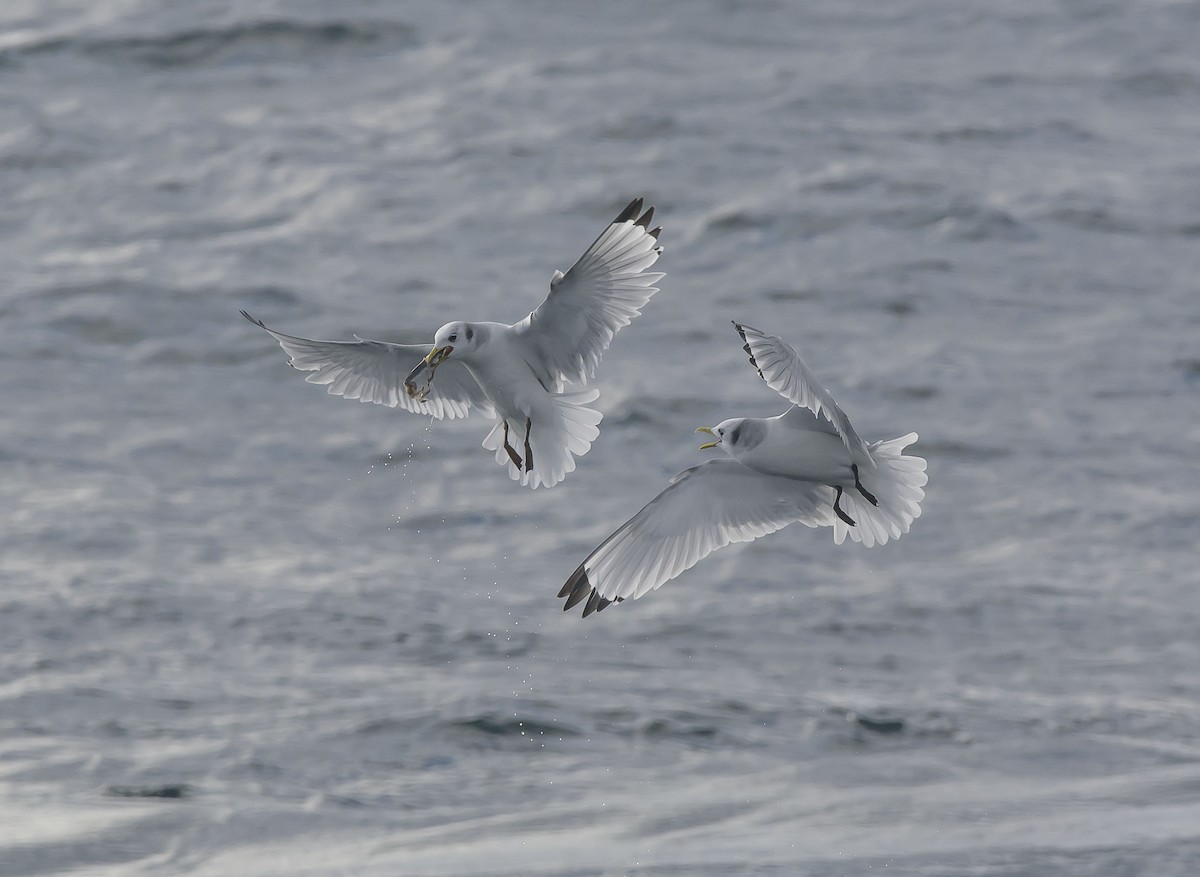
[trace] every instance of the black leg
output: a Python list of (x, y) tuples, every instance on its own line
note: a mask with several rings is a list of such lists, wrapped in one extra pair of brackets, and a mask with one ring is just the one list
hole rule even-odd
[(859, 473), (857, 464), (852, 464), (852, 469), (855, 479), (855, 485), (857, 489), (872, 505), (877, 507), (879, 504), (875, 496), (873, 495), (865, 489), (859, 480)]
[(525, 458), (525, 468), (526, 472), (532, 471), (533, 465), (532, 451), (530, 443), (531, 420), (527, 416), (526, 423), (525, 440), (524, 444)]
[(503, 444), (504, 449), (508, 454), (510, 458), (519, 470), (523, 467), (521, 458), (513, 447), (509, 444), (508, 440), (509, 426), (506, 418), (503, 422), (503, 429), (504, 433)]
[(840, 501), (843, 491), (842, 486), (837, 486), (835, 499), (833, 507), (835, 512), (839, 518), (849, 526), (856, 526), (856, 522), (846, 513), (840, 507)]

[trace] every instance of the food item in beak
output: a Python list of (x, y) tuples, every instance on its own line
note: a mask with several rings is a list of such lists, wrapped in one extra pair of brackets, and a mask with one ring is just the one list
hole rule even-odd
[[(404, 386), (406, 393), (419, 402), (425, 402), (431, 391), (431, 385), (437, 367), (446, 360), (453, 348), (448, 346), (441, 348), (434, 348), (413, 370), (405, 381)], [(414, 379), (423, 370), (427, 371), (424, 383), (418, 387)]]

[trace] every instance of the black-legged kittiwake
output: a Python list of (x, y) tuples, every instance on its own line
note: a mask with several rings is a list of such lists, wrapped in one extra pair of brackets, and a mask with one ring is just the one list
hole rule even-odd
[(289, 356), (292, 367), (309, 372), (306, 381), (327, 386), (329, 393), (442, 418), (466, 417), (472, 407), (497, 421), (483, 443), (516, 481), (532, 488), (555, 485), (576, 467), (575, 458), (586, 453), (599, 434), (600, 413), (585, 406), (599, 397), (598, 389), (584, 389), (617, 331), (631, 322), (657, 291), (656, 282), (666, 275), (648, 271), (663, 251), (657, 241), (662, 227), (650, 228), (654, 207), (642, 211), (643, 198), (634, 198), (566, 273), (554, 271), (548, 296), (532, 313), (516, 324), (456, 321), (445, 324), (436, 333), (432, 350), (422, 357), (426, 347), (360, 339), (350, 342), (316, 341), (276, 332), (242, 310), (242, 315), (271, 334)]
[(697, 430), (713, 436), (701, 449), (718, 447), (729, 455), (679, 472), (656, 498), (600, 544), (574, 572), (559, 593), (567, 610), (584, 600), (584, 617), (614, 602), (640, 597), (685, 571), (713, 551), (731, 543), (750, 541), (798, 521), (810, 527), (832, 526), (837, 545), (847, 537), (868, 547), (901, 537), (920, 514), (926, 481), (926, 459), (901, 453), (918, 438), (916, 433), (868, 444), (858, 436), (848, 418), (794, 350), (779, 338), (734, 322), (754, 366), (767, 384), (794, 404), (785, 412), (773, 418), (737, 418)]

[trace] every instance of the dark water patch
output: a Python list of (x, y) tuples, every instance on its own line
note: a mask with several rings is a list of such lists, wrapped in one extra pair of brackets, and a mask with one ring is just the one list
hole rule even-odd
[(886, 183), (886, 178), (882, 174), (872, 171), (857, 171), (838, 175), (834, 174), (816, 180), (802, 187), (806, 191), (833, 193), (851, 193), (863, 191)]
[(861, 273), (862, 277), (880, 277), (893, 279), (898, 278), (905, 279), (928, 274), (943, 274), (955, 272), (955, 264), (947, 259), (931, 258), (892, 264), (885, 264)]
[(1091, 395), (1094, 399), (1113, 400), (1168, 398), (1172, 397), (1174, 393), (1171, 388), (1166, 387), (1151, 389), (1135, 386), (1118, 388), (1102, 388), (1094, 390)]
[(1031, 124), (1016, 124), (1008, 126), (981, 124), (953, 125), (945, 127), (910, 131), (903, 136), (915, 142), (925, 141), (953, 148), (960, 144), (987, 144), (1004, 145), (1023, 140), (1034, 140), (1043, 145), (1047, 142), (1077, 144), (1097, 141), (1096, 135), (1076, 122), (1059, 119), (1050, 119)]
[(689, 742), (701, 741), (706, 742), (716, 741), (721, 731), (717, 723), (708, 718), (688, 713), (675, 713), (669, 716), (650, 718), (641, 723), (637, 730), (640, 735), (650, 739), (674, 739)]
[(567, 723), (551, 719), (536, 718), (526, 715), (500, 715), (496, 713), (484, 713), (476, 716), (438, 724), (438, 731), (469, 747), (489, 749), (525, 749), (532, 745), (557, 742), (563, 738), (581, 737), (583, 732)]
[(698, 416), (704, 412), (711, 410), (712, 405), (711, 400), (706, 400), (695, 397), (638, 397), (629, 397), (606, 415), (605, 421), (610, 426), (662, 425), (667, 426), (677, 422), (680, 417)]
[(828, 715), (841, 721), (831, 729), (845, 742), (867, 745), (892, 740), (947, 740), (961, 745), (971, 742), (970, 735), (964, 733), (952, 717), (937, 711), (931, 711), (921, 714), (908, 714), (902, 711), (888, 708), (865, 711), (835, 707), (829, 709)]
[(158, 705), (174, 711), (189, 711), (195, 707), (195, 702), (189, 699), (179, 698), (160, 698), (153, 701)]
[(762, 234), (770, 233), (772, 239), (791, 241), (815, 238), (836, 231), (857, 220), (857, 215), (850, 213), (822, 212), (795, 213), (739, 207), (719, 210), (705, 219), (706, 231), (718, 235), (756, 232)]
[(944, 184), (930, 180), (892, 180), (887, 183), (886, 191), (890, 194), (932, 198), (944, 192), (946, 188)]
[(1195, 382), (1200, 381), (1200, 357), (1196, 358), (1184, 358), (1176, 359), (1171, 363), (1172, 367), (1180, 371), (1187, 382)]
[(1004, 144), (1018, 139), (1028, 134), (1028, 129), (1021, 127), (1000, 127), (981, 125), (962, 125), (939, 129), (908, 132), (907, 139), (918, 140), (926, 140), (940, 144), (953, 144), (960, 141)]
[(976, 206), (969, 206), (950, 210), (938, 223), (944, 230), (948, 239), (975, 242), (998, 240), (1011, 241), (1026, 241), (1036, 239), (1036, 234), (1030, 228), (1006, 211), (996, 208)]
[(720, 234), (735, 231), (768, 229), (777, 223), (777, 216), (736, 208), (716, 212), (705, 221), (705, 226), (707, 231)]
[(389, 735), (406, 734), (413, 728), (414, 721), (392, 717), (385, 717), (368, 721), (354, 729), (353, 733), (368, 736), (379, 734)]
[(1132, 96), (1140, 98), (1161, 98), (1200, 95), (1200, 77), (1189, 71), (1161, 69), (1152, 69), (1130, 74), (1116, 79), (1114, 83), (1118, 89)]
[(661, 139), (675, 132), (677, 122), (671, 115), (656, 113), (639, 113), (602, 122), (596, 132), (597, 136), (606, 139), (636, 141)]
[(194, 793), (192, 787), (184, 783), (143, 786), (133, 786), (111, 785), (104, 788), (104, 794), (109, 797), (128, 798), (146, 798), (170, 800), (178, 800), (189, 797)]
[(919, 635), (926, 631), (924, 627), (909, 621), (903, 624), (892, 618), (880, 621), (866, 620), (846, 620), (836, 618), (827, 620), (816, 621), (809, 627), (813, 633), (832, 636), (842, 640), (854, 641), (865, 640), (872, 640), (901, 633)]
[(193, 67), (208, 64), (309, 63), (324, 56), (337, 54), (387, 51), (415, 45), (416, 29), (397, 22), (307, 22), (279, 19), (243, 22), (224, 27), (186, 29), (157, 35), (136, 35), (105, 37), (53, 37), (11, 48), (0, 55), (0, 60), (13, 60), (60, 54), (78, 54), (103, 63), (136, 65), (154, 69)]
[[(222, 296), (257, 316), (253, 308), (264, 307), (299, 307), (304, 300), (294, 289), (272, 286), (261, 287), (235, 287), (227, 289), (216, 288), (211, 290), (212, 294)], [(238, 317), (235, 311), (233, 316)]]
[(893, 392), (901, 397), (916, 400), (924, 400), (932, 398), (938, 395), (940, 391), (938, 388), (932, 385), (907, 385), (893, 388)]
[(778, 723), (778, 716), (734, 700), (727, 700), (708, 709), (679, 709), (649, 713), (620, 709), (610, 709), (597, 712), (594, 717), (597, 731), (622, 738), (677, 745), (688, 749), (741, 748), (754, 746), (758, 734)]
[(790, 288), (788, 289), (778, 289), (767, 291), (762, 293), (762, 297), (773, 302), (800, 301), (807, 301), (819, 298), (821, 294), (819, 290), (813, 289), (804, 289)]
[(1137, 225), (1117, 217), (1108, 207), (1098, 206), (1071, 206), (1059, 207), (1051, 210), (1042, 217), (1046, 220), (1085, 231), (1094, 231), (1125, 234), (1139, 234), (1141, 230)]
[(897, 316), (906, 316), (911, 315), (916, 312), (917, 308), (915, 302), (910, 299), (895, 298), (883, 302), (883, 309)]
[(898, 734), (904, 731), (906, 726), (904, 720), (900, 718), (892, 718), (859, 714), (853, 714), (853, 722), (863, 729), (867, 731), (879, 734)]

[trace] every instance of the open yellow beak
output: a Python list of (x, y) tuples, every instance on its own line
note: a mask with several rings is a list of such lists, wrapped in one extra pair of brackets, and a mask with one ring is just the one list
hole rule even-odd
[[(696, 433), (704, 433), (712, 436), (716, 436), (711, 427), (700, 427), (696, 429)], [(699, 446), (699, 450), (709, 449), (715, 447), (720, 442), (716, 441), (712, 441)]]
[(437, 366), (447, 358), (453, 350), (452, 345), (441, 348), (434, 347), (424, 359), (425, 364), (433, 368)]

